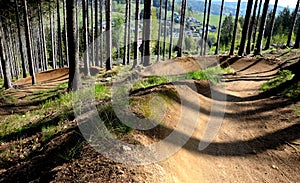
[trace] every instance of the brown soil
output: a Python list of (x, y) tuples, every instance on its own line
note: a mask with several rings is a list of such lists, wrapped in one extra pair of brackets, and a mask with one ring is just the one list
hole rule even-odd
[[(298, 104), (294, 101), (279, 95), (266, 95), (261, 92), (260, 85), (276, 75), (281, 63), (297, 56), (296, 54), (288, 57), (281, 56), (281, 60), (273, 58), (267, 59), (243, 58), (239, 59), (229, 58), (224, 61), (236, 71), (236, 75), (227, 75), (222, 78), (226, 87), (227, 101), (217, 98), (212, 99), (209, 83), (205, 81), (185, 81), (177, 83), (187, 93), (179, 98), (188, 101), (195, 106), (201, 106), (200, 111), (181, 105), (178, 96), (171, 98), (167, 112), (163, 117), (164, 125), (148, 131), (135, 131), (127, 135), (123, 140), (132, 141), (137, 141), (141, 144), (148, 145), (156, 142), (164, 138), (177, 127), (181, 115), (180, 109), (192, 110), (198, 116), (197, 127), (189, 141), (176, 153), (164, 161), (145, 166), (128, 166), (114, 162), (100, 155), (84, 141), (76, 127), (76, 121), (70, 118), (69, 125), (66, 129), (59, 133), (49, 142), (42, 144), (43, 148), (33, 153), (26, 159), (20, 159), (0, 164), (0, 182), (16, 181), (23, 182), (31, 181), (36, 182), (50, 181), (57, 182), (186, 182), (298, 182), (300, 178), (300, 152), (299, 148), (300, 140), (300, 123), (299, 118), (294, 112)], [(182, 68), (186, 73), (209, 65), (213, 62), (206, 62), (208, 58), (188, 58), (174, 60), (181, 68), (175, 70), (171, 62), (164, 62), (153, 65), (145, 70), (144, 76), (165, 74), (170, 75), (182, 74)], [(216, 137), (205, 150), (199, 151), (198, 146), (202, 138), (209, 119), (212, 101), (219, 106), (226, 105), (225, 116), (217, 120), (222, 120), (222, 125)], [(66, 81), (67, 68), (44, 73), (37, 76), (39, 84), (35, 87), (53, 86)], [(133, 99), (142, 100), (155, 94), (177, 89), (172, 85), (168, 84), (135, 93)], [(18, 89), (14, 89), (8, 93), (22, 99), (21, 95), (26, 95), (31, 92), (30, 77), (15, 83), (25, 87)], [(70, 160), (61, 159), (61, 155), (78, 144), (82, 144), (78, 153)], [(14, 143), (18, 138), (10, 139), (1, 138), (0, 151), (5, 149), (10, 143)], [(26, 110), (27, 106), (19, 106), (18, 110)], [(34, 141), (31, 136), (27, 135), (28, 142)], [(196, 96), (200, 102), (190, 101)], [(192, 120), (192, 116), (186, 116), (186, 120)], [(213, 61), (217, 57), (208, 57)], [(223, 92), (216, 87), (216, 92)], [(7, 110), (0, 106), (0, 111)], [(26, 141), (26, 137), (22, 139)]]

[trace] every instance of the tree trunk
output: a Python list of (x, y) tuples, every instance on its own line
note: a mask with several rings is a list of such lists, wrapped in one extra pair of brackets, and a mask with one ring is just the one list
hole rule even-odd
[(78, 90), (80, 86), (79, 62), (79, 53), (78, 40), (77, 31), (76, 4), (75, 0), (67, 0), (66, 2), (67, 22), (68, 39), (69, 59), (69, 65), (70, 63), (69, 70), (69, 74), (68, 91), (74, 90)]
[(6, 39), (4, 38), (6, 41), (6, 48), (7, 52), (6, 57), (7, 61), (9, 61), (10, 69), (11, 78), (17, 77), (16, 68), (15, 66), (16, 62), (14, 59), (13, 54), (13, 49), (11, 36), (12, 34), (12, 30), (11, 26), (12, 24), (10, 20), (9, 19), (9, 24), (6, 25), (8, 25), (6, 31)]
[(57, 2), (57, 22), (58, 38), (58, 48), (59, 54), (58, 52), (59, 56), (59, 64), (61, 68), (64, 67), (63, 59), (62, 50), (62, 42), (61, 29), (60, 14), (60, 5), (59, 7), (60, 2), (59, 0), (55, 1)]
[(26, 40), (27, 54), (29, 69), (30, 75), (32, 78), (32, 85), (36, 84), (36, 79), (33, 60), (32, 54), (31, 39), (30, 27), (28, 14), (27, 5), (27, 0), (23, 0), (24, 12), (24, 16), (25, 34)]
[(95, 41), (94, 37), (95, 33), (94, 35), (94, 15), (93, 4), (93, 0), (91, 0), (91, 8), (90, 6), (91, 14), (91, 38), (92, 38), (91, 41), (92, 39), (91, 44), (92, 42), (90, 53), (91, 51), (91, 60), (92, 66), (95, 66), (95, 61), (94, 63), (95, 59), (95, 55), (94, 52), (95, 54), (94, 39)]
[(253, 31), (253, 27), (255, 23), (256, 12), (258, 3), (258, 0), (255, 0), (254, 8), (251, 20), (249, 27), (248, 34), (248, 38), (247, 38), (248, 40), (246, 48), (246, 53), (247, 55), (250, 54), (251, 50), (251, 44)]
[(208, 30), (210, 19), (211, 4), (211, 1), (213, 0), (209, 0), (208, 10), (207, 15), (206, 30), (204, 41), (203, 43), (204, 43), (203, 51), (203, 55), (206, 55), (206, 49), (207, 49), (206, 45), (208, 38), (208, 32), (209, 34)]
[(249, 28), (251, 13), (252, 12), (253, 0), (248, 0), (247, 8), (245, 18), (243, 27), (242, 31), (242, 35), (240, 45), (238, 52), (238, 55), (241, 56), (244, 54), (246, 42), (247, 37)]
[(131, 24), (130, 26), (131, 22), (131, 18), (130, 20), (131, 16), (131, 0), (129, 0), (129, 5), (128, 9), (129, 7), (128, 14), (128, 27), (129, 25), (127, 32), (128, 30), (127, 41), (127, 65), (131, 64), (130, 63), (130, 59), (131, 47)]
[(300, 0), (297, 0), (297, 2), (293, 15), (292, 22), (288, 37), (287, 46), (291, 46), (291, 42), (292, 36), (296, 22), (297, 18), (297, 15), (298, 13)]
[(49, 1), (49, 5), (50, 19), (50, 23), (51, 39), (51, 45), (52, 61), (52, 68), (55, 69), (56, 69), (56, 64), (55, 49), (55, 42), (54, 29), (55, 31), (54, 25), (53, 18), (54, 20), (53, 16), (54, 18), (54, 14), (55, 13), (51, 12), (51, 8), (50, 3)]
[(95, 0), (94, 4), (95, 8), (95, 64), (96, 66), (100, 66), (99, 59), (99, 42), (98, 35), (99, 37), (98, 33), (99, 35), (98, 24), (98, 0)]
[(158, 40), (157, 45), (158, 43), (157, 47), (158, 51), (157, 52), (157, 61), (161, 60), (160, 59), (160, 50), (161, 52), (160, 46), (161, 32), (161, 27), (162, 13), (162, 5), (163, 1), (161, 0), (160, 1), (159, 16), (159, 21), (158, 36)]
[(41, 18), (41, 22), (42, 38), (42, 44), (43, 48), (44, 62), (45, 70), (48, 70), (48, 61), (47, 48), (46, 35), (44, 25), (43, 14), (42, 10), (42, 6), (41, 1), (39, 4), (40, 8)]
[(174, 14), (175, 4), (175, 0), (172, 0), (172, 8), (171, 13), (172, 11), (171, 16), (171, 20), (170, 35), (170, 39), (169, 54), (169, 58), (170, 60), (172, 56), (173, 46), (173, 34), (174, 18)]
[(137, 66), (138, 62), (138, 54), (139, 50), (138, 46), (139, 36), (139, 13), (140, 7), (139, 9), (140, 4), (140, 0), (136, 0), (135, 18), (135, 34), (134, 49), (134, 59), (133, 68), (135, 68)]
[(265, 0), (264, 5), (263, 11), (260, 24), (258, 38), (257, 36), (256, 50), (254, 52), (255, 55), (262, 55), (262, 47), (263, 37), (265, 29), (267, 16), (269, 3), (270, 0)]
[(106, 10), (106, 70), (111, 70), (112, 68), (112, 25), (111, 18), (112, 4), (111, 0), (106, 0), (106, 6), (105, 4)]
[(205, 34), (206, 15), (207, 9), (207, 0), (205, 0), (204, 14), (202, 26), (202, 30), (201, 41), (200, 56), (203, 56), (203, 53), (205, 44), (204, 40)]
[(222, 23), (222, 19), (224, 6), (224, 0), (222, 0), (221, 8), (220, 13), (219, 23), (218, 28), (217, 41), (216, 45), (215, 54), (216, 56), (219, 52), (220, 38), (220, 36)]
[(4, 50), (4, 44), (2, 44), (6, 41), (3, 39), (5, 39), (3, 31), (1, 27), (0, 28), (0, 57), (2, 69), (3, 76), (4, 80), (4, 85), (2, 86), (6, 89), (12, 88), (11, 79), (11, 75), (9, 66), (9, 62), (6, 58), (6, 56)]
[(68, 67), (69, 66), (69, 62), (68, 55), (69, 55), (68, 50), (68, 42), (67, 37), (68, 37), (67, 33), (68, 35), (67, 30), (67, 25), (66, 20), (67, 22), (66, 17), (66, 0), (63, 0), (63, 9), (64, 25), (64, 31), (65, 35), (64, 39), (65, 53), (66, 58), (65, 56), (66, 62)]
[(88, 38), (88, 15), (87, 17), (88, 4), (87, 0), (82, 0), (82, 12), (83, 18), (82, 16), (83, 22), (83, 28), (84, 46), (84, 72), (85, 76), (90, 76), (90, 66), (89, 59)]
[(185, 24), (185, 18), (186, 4), (186, 0), (182, 0), (181, 13), (180, 28), (180, 32), (178, 42), (176, 48), (177, 46), (177, 57), (182, 57), (182, 52), (183, 40), (184, 34), (183, 36)]
[(22, 74), (23, 78), (26, 78), (27, 77), (27, 73), (25, 63), (25, 59), (24, 57), (23, 46), (21, 32), (20, 24), (20, 20), (19, 13), (18, 4), (17, 0), (15, 0), (15, 9), (16, 19), (18, 32), (19, 44), (19, 49), (21, 57), (22, 67)]
[(43, 52), (44, 53), (43, 47), (44, 49), (43, 43), (41, 23), (41, 13), (39, 10), (38, 15), (38, 21), (37, 30), (39, 30), (35, 33), (39, 35), (38, 36), (34, 36), (34, 37), (38, 37), (38, 41), (37, 41), (38, 43), (36, 45), (38, 51), (37, 52), (37, 57), (35, 57), (39, 60), (38, 65), (41, 67), (39, 67), (41, 71), (45, 71), (45, 60)]
[(4, 79), (2, 78), (4, 78), (3, 69), (1, 61), (1, 57), (0, 59), (0, 78)]
[(266, 44), (265, 49), (266, 50), (270, 48), (271, 40), (273, 33), (274, 26), (275, 24), (276, 12), (277, 10), (278, 0), (275, 0), (275, 2), (273, 12), (271, 21), (270, 26), (270, 32), (268, 36)]
[(127, 55), (128, 42), (127, 44), (128, 38), (127, 40), (128, 33), (128, 29), (130, 25), (129, 26), (128, 21), (129, 23), (128, 18), (129, 5), (130, 1), (128, 0), (126, 0), (125, 13), (125, 20), (124, 35), (124, 50), (123, 61), (123, 65), (127, 64), (126, 63)]
[(257, 16), (254, 27), (255, 27), (254, 31), (253, 32), (253, 37), (251, 50), (253, 51), (255, 47), (256, 40), (257, 34), (257, 29), (259, 24), (260, 18), (261, 9), (262, 5), (262, 0), (260, 0), (259, 6), (259, 10)]
[(144, 60), (143, 65), (145, 66), (149, 66), (150, 64), (151, 46), (150, 42), (151, 44), (150, 38), (151, 40), (151, 32), (152, 10), (152, 1), (150, 0), (145, 0), (144, 3), (144, 37), (143, 41), (144, 45)]
[(300, 47), (300, 23), (298, 29), (295, 42), (294, 47), (294, 49), (299, 49)]
[(235, 43), (236, 39), (237, 31), (239, 16), (240, 8), (241, 0), (238, 0), (236, 12), (235, 21), (234, 28), (233, 37), (231, 45), (231, 47), (229, 55), (233, 55), (234, 53), (235, 47)]
[(166, 36), (167, 32), (167, 19), (168, 5), (168, 0), (165, 0), (165, 13), (164, 17), (165, 15), (164, 26), (164, 34), (163, 49), (163, 60), (165, 60), (166, 45), (166, 40), (167, 34)]
[(104, 51), (103, 46), (103, 13), (102, 15), (103, 9), (103, 2), (104, 1), (100, 0), (100, 6), (99, 10), (100, 14), (100, 39), (99, 37), (100, 41), (99, 40), (100, 44), (100, 48), (99, 53), (100, 57), (99, 58), (100, 62), (100, 66), (102, 69), (103, 65), (103, 55)]

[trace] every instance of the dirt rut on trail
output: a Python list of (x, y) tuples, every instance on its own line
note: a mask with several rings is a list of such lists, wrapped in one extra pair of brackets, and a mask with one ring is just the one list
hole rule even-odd
[[(280, 96), (274, 96), (264, 97), (260, 95), (260, 86), (265, 82), (274, 77), (277, 72), (276, 63), (271, 63), (262, 59), (241, 58), (230, 66), (236, 71), (236, 75), (231, 75), (223, 77), (223, 83), (225, 87), (227, 97), (226, 101), (219, 97), (223, 91), (204, 89), (196, 89), (188, 86), (188, 84), (184, 86), (187, 94), (179, 96), (181, 100), (190, 101), (186, 106), (181, 105), (181, 109), (192, 110), (197, 115), (196, 128), (190, 139), (179, 151), (169, 158), (159, 163), (164, 168), (168, 175), (173, 178), (168, 182), (187, 182), (191, 183), (208, 182), (296, 182), (300, 180), (300, 151), (290, 144), (294, 143), (298, 144), (300, 140), (300, 119), (293, 113), (296, 107), (291, 100), (285, 98)], [(221, 121), (222, 125), (213, 141), (204, 150), (198, 151), (199, 143), (203, 141), (207, 125), (214, 122), (208, 120), (214, 117), (217, 123)], [(178, 111), (169, 111), (168, 118), (165, 119), (167, 124), (177, 123), (180, 115)], [(163, 67), (155, 67), (155, 73), (163, 73)], [(195, 97), (199, 98), (199, 103), (194, 105), (191, 99)], [(226, 106), (223, 119), (222, 115), (222, 109)], [(214, 96), (208, 95), (211, 92), (218, 93)], [(191, 85), (197, 88), (197, 84), (193, 83)], [(193, 119), (190, 115), (186, 120)], [(212, 110), (212, 105), (217, 106)], [(196, 105), (201, 107), (197, 109)], [(201, 86), (204, 86), (203, 81)], [(173, 130), (176, 130), (175, 125)]]

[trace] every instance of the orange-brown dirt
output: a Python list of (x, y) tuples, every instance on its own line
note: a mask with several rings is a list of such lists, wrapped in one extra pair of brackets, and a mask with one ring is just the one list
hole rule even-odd
[[(126, 166), (107, 159), (95, 152), (88, 144), (84, 144), (80, 152), (71, 161), (63, 162), (56, 162), (55, 154), (71, 144), (76, 144), (78, 139), (82, 139), (75, 129), (75, 125), (59, 133), (44, 149), (41, 154), (33, 155), (28, 159), (19, 161), (18, 164), (10, 164), (1, 166), (0, 181), (18, 180), (22, 181), (20, 177), (16, 179), (17, 176), (28, 176), (22, 180), (64, 182), (73, 181), (83, 182), (87, 181), (94, 182), (196, 182), (299, 182), (300, 178), (300, 122), (299, 117), (294, 112), (299, 103), (281, 95), (271, 95), (265, 94), (259, 89), (262, 84), (275, 76), (281, 65), (292, 57), (285, 57), (285, 52), (276, 54), (281, 55), (280, 60), (273, 58), (268, 59), (244, 58), (226, 58), (225, 63), (237, 72), (233, 75), (227, 75), (222, 77), (227, 99), (223, 100), (217, 97), (212, 98), (208, 81), (184, 81), (176, 83), (187, 93), (169, 100), (166, 114), (162, 115), (161, 119), (164, 125), (148, 131), (133, 131), (123, 138), (128, 141), (137, 141), (141, 144), (148, 145), (163, 139), (177, 127), (181, 114), (182, 109), (189, 110), (197, 116), (196, 129), (187, 143), (174, 155), (160, 162), (145, 166)], [(146, 76), (155, 75), (176, 75), (191, 71), (211, 65), (217, 57), (202, 58), (194, 58), (178, 59), (174, 61), (180, 66), (175, 70), (171, 62), (162, 62), (151, 66), (140, 74)], [(217, 118), (218, 121), (222, 121), (222, 125), (215, 138), (206, 149), (199, 151), (198, 146), (203, 139), (203, 135), (208, 124), (209, 118), (213, 115), (211, 112), (212, 102), (219, 106), (226, 106), (224, 118)], [(173, 85), (168, 84), (135, 93), (133, 99), (142, 100), (161, 94), (166, 90), (177, 91)], [(53, 77), (59, 82), (67, 80), (63, 77), (68, 71), (64, 69), (55, 71), (51, 74), (44, 73), (39, 81), (42, 87), (52, 82)], [(30, 90), (30, 86), (14, 90), (17, 97), (19, 92), (26, 95), (26, 89)], [(178, 97), (182, 100), (189, 101), (189, 105), (185, 106), (180, 103)], [(15, 83), (26, 85), (31, 80), (27, 79)], [(193, 116), (186, 116), (186, 120), (193, 120)], [(216, 87), (213, 91), (224, 92)], [(7, 144), (5, 139), (0, 148)], [(198, 98), (199, 102), (193, 101), (194, 97)], [(293, 58), (298, 58), (298, 55), (293, 55)], [(155, 109), (155, 105), (150, 108)]]

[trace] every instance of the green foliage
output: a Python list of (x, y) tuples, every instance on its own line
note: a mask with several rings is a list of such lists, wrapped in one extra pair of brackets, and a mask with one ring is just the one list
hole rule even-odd
[(191, 36), (185, 36), (184, 38), (184, 42), (185, 50), (190, 51), (192, 51), (196, 49), (196, 43), (195, 39)]
[(220, 41), (220, 45), (227, 47), (231, 44), (231, 40), (234, 38), (232, 37), (234, 26), (233, 19), (231, 15), (227, 16), (226, 16), (222, 25), (221, 32)]
[(284, 34), (288, 34), (292, 23), (292, 15), (289, 9), (290, 8), (284, 8), (279, 14), (275, 20), (275, 26), (274, 24), (273, 34), (275, 35), (280, 34), (278, 35)]
[(84, 141), (78, 141), (75, 146), (70, 148), (71, 147), (67, 147), (67, 148), (63, 153), (59, 153), (58, 156), (65, 161), (69, 161), (73, 159), (75, 156), (80, 150), (84, 144)]
[(208, 80), (212, 82), (212, 83), (216, 83), (220, 82), (220, 78), (219, 75), (222, 74), (222, 68), (220, 67), (212, 67), (204, 69), (203, 69), (188, 73), (187, 75), (187, 79), (204, 80)]
[(114, 53), (114, 59), (120, 58), (120, 48), (124, 43), (124, 16), (119, 14), (112, 19), (112, 20), (114, 23), (114, 25), (112, 33), (112, 44), (115, 55)]
[(95, 98), (98, 99), (103, 99), (109, 97), (110, 92), (106, 86), (97, 84), (96, 86), (95, 84)]
[(111, 103), (107, 103), (98, 107), (98, 112), (105, 125), (108, 129), (110, 131), (116, 135), (120, 135), (121, 136), (128, 133), (132, 130), (131, 128), (127, 126), (119, 120), (115, 113)]
[[(0, 101), (6, 103), (10, 104), (15, 103), (19, 100), (18, 99), (10, 95), (4, 95), (0, 95)], [(1, 90), (0, 93), (1, 94)]]
[(284, 95), (291, 98), (298, 99), (300, 96), (300, 82), (298, 82), (294, 84), (285, 89), (283, 93), (286, 94)]
[[(295, 111), (296, 115), (300, 116), (300, 106), (298, 106)], [(300, 148), (300, 147), (299, 146), (299, 148)]]
[(42, 137), (43, 141), (48, 142), (56, 133), (56, 132), (61, 130), (63, 128), (60, 126), (46, 126), (42, 128), (42, 132), (43, 136)]
[(276, 77), (270, 80), (262, 85), (261, 88), (264, 91), (268, 91), (272, 89), (276, 88), (287, 81), (291, 80), (292, 78), (293, 80), (294, 75), (291, 71), (287, 70), (281, 70), (283, 71), (279, 71), (279, 75)]
[(220, 82), (220, 78), (219, 76), (223, 74), (231, 74), (235, 72), (232, 68), (229, 67), (224, 69), (218, 66), (219, 67), (212, 67), (191, 72), (188, 73), (183, 75), (173, 76), (168, 77), (158, 76), (152, 76), (148, 78), (138, 81), (132, 88), (132, 90), (136, 90), (142, 88), (147, 88), (149, 87), (163, 84), (176, 81), (188, 79), (203, 80), (208, 80), (212, 82), (212, 83), (216, 83)]
[(66, 82), (59, 84), (56, 88), (56, 90), (63, 90), (67, 89), (68, 85), (68, 82)]
[(149, 87), (158, 85), (170, 82), (170, 80), (168, 78), (159, 76), (152, 76), (148, 78), (137, 82), (137, 84), (136, 82), (132, 88), (132, 90), (134, 90), (142, 88), (147, 88)]

